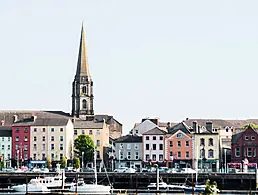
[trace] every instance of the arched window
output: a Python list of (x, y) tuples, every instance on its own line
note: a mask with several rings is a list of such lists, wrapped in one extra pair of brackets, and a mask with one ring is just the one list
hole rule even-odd
[(87, 107), (85, 98), (82, 102), (82, 105), (83, 109), (86, 109)]
[(83, 86), (82, 89), (82, 93), (84, 93), (85, 95), (86, 91), (86, 86)]
[(200, 141), (200, 146), (205, 146), (205, 142), (204, 138), (201, 138)]
[(209, 140), (209, 144), (207, 145), (212, 146), (213, 146), (213, 139), (211, 137)]
[(211, 148), (208, 152), (208, 158), (214, 158), (214, 153), (212, 149)]
[(205, 158), (205, 151), (206, 150), (202, 149), (200, 151), (200, 158)]

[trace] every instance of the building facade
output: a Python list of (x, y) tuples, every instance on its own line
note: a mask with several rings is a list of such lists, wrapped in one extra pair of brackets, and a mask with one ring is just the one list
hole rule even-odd
[(9, 168), (9, 167), (13, 166), (11, 165), (12, 151), (12, 128), (9, 126), (0, 126), (0, 152), (1, 160), (4, 160), (5, 164), (5, 167)]
[(167, 136), (166, 134), (165, 143), (165, 154), (167, 161), (167, 167), (172, 168), (186, 168), (193, 167), (192, 162), (192, 134), (189, 129), (187, 125), (183, 122), (181, 122), (169, 129)]
[(142, 138), (141, 136), (133, 135), (128, 135), (118, 138), (115, 142), (115, 144), (116, 168), (123, 167), (127, 167), (134, 168), (139, 171), (142, 169)]

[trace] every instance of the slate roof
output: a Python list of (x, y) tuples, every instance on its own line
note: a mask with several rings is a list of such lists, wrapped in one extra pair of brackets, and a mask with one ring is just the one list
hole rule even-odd
[(191, 133), (189, 128), (184, 122), (180, 122), (182, 123), (179, 123), (170, 128), (168, 131), (169, 134), (174, 134), (178, 131), (180, 130), (186, 134), (190, 134)]
[(12, 127), (10, 126), (0, 126), (0, 137), (12, 137)]
[(75, 120), (74, 123), (74, 129), (102, 129), (104, 124), (104, 121), (100, 122), (90, 121), (79, 120)]
[(156, 127), (142, 134), (145, 135), (162, 135), (166, 134), (166, 132), (162, 130), (157, 127)]
[(213, 125), (213, 127), (218, 128), (220, 127), (223, 128), (227, 126), (230, 127), (234, 125), (226, 120), (218, 119), (189, 119), (187, 120), (182, 121), (189, 127), (192, 127), (193, 126), (193, 122), (196, 121), (197, 121), (198, 125), (201, 126), (205, 126), (206, 128), (206, 122), (211, 121)]
[(36, 120), (34, 121), (31, 119), (25, 119), (21, 121), (19, 121), (13, 124), (13, 126), (66, 126), (69, 120), (69, 118), (36, 118)]
[(67, 113), (60, 111), (40, 111), (18, 110), (0, 110), (0, 121), (3, 120), (4, 120), (4, 124), (7, 126), (11, 126), (13, 123), (13, 118), (16, 114), (18, 121), (22, 120), (26, 118), (31, 118), (31, 116), (37, 116), (37, 118), (71, 118), (71, 116)]
[(115, 140), (115, 143), (140, 143), (142, 142), (142, 138), (141, 136), (133, 135), (125, 135), (127, 136), (123, 136)]

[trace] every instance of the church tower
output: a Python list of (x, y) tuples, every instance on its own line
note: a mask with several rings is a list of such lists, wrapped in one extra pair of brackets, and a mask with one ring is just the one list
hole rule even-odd
[(89, 68), (87, 51), (86, 46), (84, 34), (84, 28), (82, 23), (82, 25), (80, 43), (79, 50), (76, 74), (72, 86), (73, 84), (72, 97), (72, 116), (74, 116), (80, 118), (84, 120), (86, 119), (86, 116), (93, 115), (94, 115), (93, 104), (93, 98), (94, 100), (93, 91), (93, 82), (91, 78)]

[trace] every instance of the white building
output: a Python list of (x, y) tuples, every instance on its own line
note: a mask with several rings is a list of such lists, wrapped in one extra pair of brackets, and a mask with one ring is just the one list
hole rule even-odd
[(10, 126), (0, 126), (0, 153), (1, 159), (4, 159), (5, 163), (5, 167), (11, 167), (12, 147), (12, 127)]

